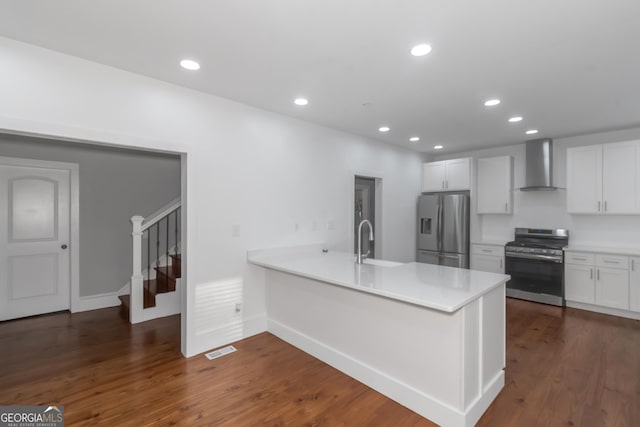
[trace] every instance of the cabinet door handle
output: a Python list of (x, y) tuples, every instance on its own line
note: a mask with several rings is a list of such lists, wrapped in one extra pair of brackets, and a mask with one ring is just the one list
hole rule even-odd
[(591, 267), (590, 272), (590, 278), (592, 281), (593, 277), (593, 270)]
[(604, 204), (604, 210), (606, 213), (607, 209), (607, 202), (605, 199)]
[(503, 258), (501, 258), (500, 261), (500, 267), (502, 270), (503, 266)]
[(508, 203), (505, 203), (505, 212), (508, 212)]
[(599, 213), (601, 210), (601, 203), (600, 201), (596, 202), (598, 203), (598, 206), (597, 209)]
[(492, 252), (492, 250), (486, 249), (482, 249), (482, 251), (488, 253)]
[(442, 184), (442, 189), (445, 189), (445, 182), (443, 179)]
[(601, 270), (597, 269), (597, 280), (600, 280), (600, 271)]
[(632, 259), (631, 262), (631, 270), (634, 271), (635, 271), (635, 265), (634, 261), (636, 260)]
[(604, 260), (602, 261), (605, 263), (616, 264), (620, 264), (619, 263), (618, 261)]
[(582, 257), (573, 257), (574, 260), (584, 261), (588, 260), (586, 258)]
[(448, 180), (445, 180), (445, 188), (448, 189)]

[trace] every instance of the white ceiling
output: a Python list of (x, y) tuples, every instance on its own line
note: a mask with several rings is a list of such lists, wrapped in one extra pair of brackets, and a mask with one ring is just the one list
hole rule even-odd
[[(30, 43), (346, 131), (430, 153), (438, 142), (449, 152), (521, 142), (533, 138), (523, 132), (531, 127), (541, 130), (537, 137), (558, 137), (640, 126), (640, 2), (636, 0), (544, 0), (530, 1), (508, 0), (224, 0), (60, 0), (54, 1), (0, 0), (0, 35)], [(186, 56), (200, 61), (202, 68), (197, 72), (184, 71), (177, 63)], [(432, 54), (417, 59), (408, 53), (418, 43), (432, 44)], [(296, 96), (307, 96), (310, 105), (300, 108), (291, 103)], [(498, 96), (503, 102), (494, 108), (483, 107), (484, 100)], [(514, 125), (506, 122), (513, 115), (523, 115), (525, 120)], [(388, 134), (380, 134), (377, 130), (382, 124), (392, 127)], [(421, 136), (420, 144), (407, 142), (410, 136)]]

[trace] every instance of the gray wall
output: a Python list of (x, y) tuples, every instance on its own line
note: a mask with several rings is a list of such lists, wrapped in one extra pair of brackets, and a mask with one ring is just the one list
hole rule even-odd
[(131, 217), (136, 214), (145, 216), (155, 211), (180, 195), (180, 160), (179, 156), (91, 145), (0, 134), (0, 156), (66, 162), (79, 164), (80, 216), (80, 296), (86, 296), (115, 292), (128, 282), (132, 273)]

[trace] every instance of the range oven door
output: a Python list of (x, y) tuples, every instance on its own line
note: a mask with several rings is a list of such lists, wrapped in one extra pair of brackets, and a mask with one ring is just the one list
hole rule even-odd
[(511, 280), (507, 282), (507, 288), (506, 292), (507, 296), (560, 306), (564, 306), (564, 266), (562, 258), (556, 259), (552, 257), (547, 257), (531, 258), (519, 255), (515, 256), (507, 254), (505, 257), (505, 273), (511, 275)]

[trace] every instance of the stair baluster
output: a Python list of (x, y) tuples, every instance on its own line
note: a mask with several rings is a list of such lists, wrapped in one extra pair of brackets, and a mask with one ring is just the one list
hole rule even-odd
[[(156, 295), (176, 291), (176, 280), (181, 277), (181, 260), (179, 248), (181, 228), (179, 222), (181, 211), (180, 200), (175, 200), (146, 219), (140, 216), (131, 217), (133, 228), (133, 274), (131, 278), (131, 294), (127, 296), (121, 296), (124, 308), (128, 307), (129, 319), (132, 324), (147, 320), (156, 316), (158, 312), (154, 311), (144, 312), (145, 308), (156, 307)], [(151, 238), (155, 238), (155, 253), (152, 254)], [(171, 234), (171, 218), (175, 221), (175, 228)], [(164, 237), (165, 248), (161, 253), (162, 241)], [(155, 280), (151, 276), (152, 266), (155, 273)], [(143, 238), (147, 238), (147, 244), (143, 245)], [(174, 244), (174, 251), (171, 250), (170, 244)], [(143, 263), (146, 254), (146, 266)], [(146, 279), (144, 272), (146, 267)]]
[(174, 244), (175, 242), (174, 249), (174, 255), (178, 257), (178, 217), (180, 210), (180, 208), (179, 208), (175, 210), (175, 216), (174, 214), (175, 222), (175, 235)]

